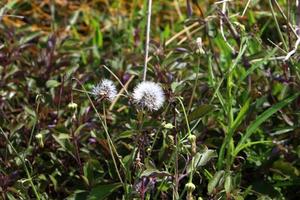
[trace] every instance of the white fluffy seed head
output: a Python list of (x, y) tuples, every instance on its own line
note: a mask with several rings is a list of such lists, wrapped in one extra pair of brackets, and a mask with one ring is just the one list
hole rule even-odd
[(92, 93), (97, 100), (101, 100), (104, 99), (108, 100), (112, 102), (115, 98), (117, 94), (117, 92), (116, 87), (112, 81), (107, 79), (103, 79), (102, 81), (92, 88)]
[(144, 107), (151, 111), (153, 110), (157, 110), (162, 107), (163, 104), (165, 100), (165, 96), (163, 90), (159, 84), (152, 82), (148, 81), (144, 81), (140, 83), (134, 88), (133, 95), (133, 99), (135, 103), (142, 107)]

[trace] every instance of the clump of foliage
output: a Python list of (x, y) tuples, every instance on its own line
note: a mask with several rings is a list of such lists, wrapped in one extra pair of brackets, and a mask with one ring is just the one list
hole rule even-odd
[(152, 7), (151, 35), (148, 64), (147, 81), (143, 80), (144, 55), (147, 20), (147, 2), (139, 0), (129, 1), (23, 1), (14, 0), (0, 2), (0, 193), (2, 199), (186, 199), (299, 199), (300, 172), (299, 107), (299, 57), (297, 49), (299, 42), (299, 5), (290, 0), (206, 1), (154, 1)]

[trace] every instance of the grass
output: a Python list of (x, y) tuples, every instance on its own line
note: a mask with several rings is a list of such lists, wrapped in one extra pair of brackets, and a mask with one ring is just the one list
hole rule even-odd
[[(187, 199), (298, 199), (300, 195), (298, 190), (300, 182), (299, 101), (299, 57), (297, 47), (300, 42), (296, 26), (300, 22), (295, 1), (284, 0), (210, 1), (184, 1), (180, 0), (146, 1), (139, 0), (127, 1), (25, 1), (14, 0), (0, 2), (0, 195), (3, 200), (26, 199)], [(148, 110), (138, 105), (132, 91), (144, 80), (156, 82), (163, 88), (165, 99), (163, 107), (158, 110)], [(103, 79), (111, 79), (116, 85), (118, 94), (113, 101), (95, 100), (91, 88)]]

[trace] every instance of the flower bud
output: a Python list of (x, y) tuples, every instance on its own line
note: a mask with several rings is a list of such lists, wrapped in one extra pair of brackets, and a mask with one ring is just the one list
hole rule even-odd
[(167, 129), (173, 129), (174, 128), (173, 124), (169, 123), (163, 123), (164, 128)]
[(198, 49), (196, 52), (200, 54), (204, 54), (205, 52), (203, 49), (203, 44), (201, 36), (200, 38), (199, 36), (196, 40), (196, 42)]
[(187, 190), (188, 191), (193, 192), (196, 188), (196, 186), (191, 182), (188, 183), (187, 182), (185, 186)]
[(188, 139), (191, 144), (196, 142), (196, 136), (194, 135), (190, 135), (189, 134)]
[(194, 200), (194, 198), (192, 194), (192, 193), (196, 188), (196, 186), (191, 182), (190, 182), (185, 185), (185, 186), (187, 190), (187, 195), (186, 199), (189, 200)]
[(68, 108), (73, 110), (77, 109), (78, 105), (76, 103), (72, 102), (68, 104)]
[(189, 138), (188, 139), (191, 145), (191, 154), (194, 155), (196, 154), (196, 136), (195, 135), (191, 135), (187, 137)]

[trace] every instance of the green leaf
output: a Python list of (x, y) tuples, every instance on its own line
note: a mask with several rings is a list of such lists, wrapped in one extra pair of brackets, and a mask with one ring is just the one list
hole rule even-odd
[(24, 106), (24, 108), (25, 112), (32, 116), (32, 117), (36, 118), (36, 112), (27, 106)]
[(249, 126), (246, 131), (246, 134), (243, 135), (240, 141), (237, 146), (235, 151), (235, 155), (237, 155), (241, 149), (241, 147), (252, 134), (258, 129), (260, 125), (268, 119), (275, 113), (281, 109), (285, 106), (289, 104), (298, 97), (300, 93), (297, 93), (292, 96), (283, 100), (276, 104), (271, 107), (265, 111), (254, 120)]
[(27, 34), (26, 37), (22, 37), (19, 42), (21, 43), (19, 44), (24, 44), (36, 38), (37, 38), (43, 34), (40, 32), (32, 32), (34, 33)]
[(102, 172), (103, 170), (99, 161), (95, 159), (90, 159), (84, 164), (83, 169), (84, 175), (86, 183), (92, 187), (95, 182), (95, 178), (96, 180), (95, 173), (98, 172)]
[(95, 44), (93, 45), (97, 45), (98, 48), (101, 48), (103, 45), (103, 36), (99, 27), (98, 25), (95, 29), (95, 34), (93, 43)]
[(199, 163), (198, 166), (203, 166), (207, 164), (207, 162), (213, 158), (217, 157), (217, 154), (215, 150), (211, 150), (209, 149), (207, 150), (203, 153)]
[(59, 86), (60, 84), (58, 81), (54, 80), (48, 80), (46, 83), (46, 87), (50, 88), (54, 88)]
[(61, 133), (57, 136), (54, 134), (52, 134), (52, 136), (55, 140), (62, 148), (63, 149), (69, 153), (75, 158), (76, 158), (74, 154), (73, 154), (71, 149), (70, 140), (69, 142), (70, 136), (67, 134)]
[(75, 192), (65, 199), (68, 200), (86, 200), (89, 193), (87, 192), (89, 191), (81, 190), (76, 190)]
[(127, 130), (125, 131), (124, 131), (118, 135), (116, 140), (127, 138), (133, 137), (131, 136), (135, 134), (135, 131), (133, 130)]
[(224, 170), (219, 170), (221, 171), (216, 172), (212, 179), (209, 182), (207, 188), (208, 186), (208, 194), (212, 194), (219, 183), (220, 180), (224, 174), (225, 173)]
[(217, 157), (217, 154), (215, 150), (206, 149), (203, 153), (196, 153), (193, 159), (194, 159), (194, 160), (193, 164), (194, 162), (193, 168), (192, 167), (192, 162), (188, 165), (187, 169), (187, 173), (190, 173), (192, 169), (193, 169), (194, 170), (198, 170), (196, 169), (202, 166), (205, 166), (209, 160), (210, 161), (213, 158)]
[(139, 176), (143, 177), (144, 176), (148, 177), (149, 176), (161, 177), (166, 176), (170, 176), (171, 174), (165, 171), (160, 171), (156, 169), (147, 169)]
[(49, 175), (49, 177), (52, 183), (55, 190), (56, 192), (57, 190), (57, 181), (54, 175), (50, 174), (52, 175)]
[(99, 185), (97, 186), (92, 189), (87, 198), (87, 200), (102, 200), (104, 199), (120, 187), (123, 185), (120, 183), (111, 183), (113, 184)]
[(214, 108), (214, 106), (213, 105), (205, 104), (203, 105), (202, 105), (198, 107), (190, 113), (188, 117), (189, 121), (192, 121), (198, 119), (211, 112)]
[(171, 31), (170, 30), (170, 26), (168, 23), (165, 27), (165, 28), (162, 34), (164, 39), (167, 40), (170, 36)]
[(12, 0), (14, 1), (6, 1), (8, 2), (4, 3), (4, 6), (2, 5), (3, 6), (0, 10), (0, 21), (1, 19), (7, 10), (9, 10), (13, 8), (18, 1), (16, 0)]
[(231, 194), (230, 193), (233, 187), (232, 186), (232, 179), (231, 174), (228, 174), (225, 179), (224, 187), (227, 194)]
[(92, 181), (91, 179), (93, 179), (93, 170), (90, 164), (90, 162), (86, 162), (83, 167), (84, 176), (86, 179), (87, 184), (90, 185), (91, 180)]
[(288, 162), (286, 162), (282, 160), (279, 160), (274, 162), (272, 168), (276, 169), (284, 174), (292, 177), (297, 176), (299, 176), (300, 174), (299, 170), (290, 163)]
[(82, 124), (78, 127), (74, 133), (75, 136), (77, 136), (80, 132), (87, 124), (88, 123), (83, 123), (85, 124)]
[(245, 103), (238, 114), (238, 115), (234, 121), (232, 127), (231, 126), (231, 131), (234, 132), (237, 127), (238, 129), (238, 127), (241, 123), (245, 117), (250, 106), (251, 99), (249, 98)]

